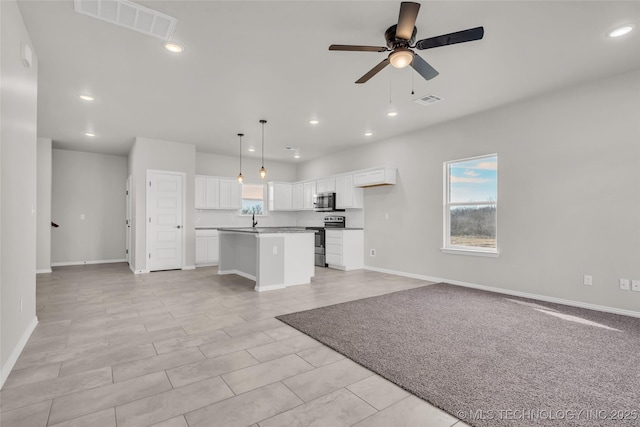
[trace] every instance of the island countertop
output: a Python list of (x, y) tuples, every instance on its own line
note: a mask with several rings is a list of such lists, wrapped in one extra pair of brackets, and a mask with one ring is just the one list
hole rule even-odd
[(315, 233), (315, 230), (308, 230), (303, 227), (238, 227), (224, 227), (220, 228), (217, 228), (219, 231), (249, 233), (256, 234), (268, 234), (291, 233)]

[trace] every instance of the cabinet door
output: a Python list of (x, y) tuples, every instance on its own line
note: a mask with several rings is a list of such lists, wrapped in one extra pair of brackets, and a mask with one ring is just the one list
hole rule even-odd
[(241, 205), (241, 187), (239, 183), (235, 180), (231, 179), (219, 179), (219, 209), (240, 209)]
[(218, 263), (219, 259), (219, 237), (211, 237), (207, 238), (207, 263)]
[(292, 185), (287, 183), (275, 183), (273, 182), (268, 184), (269, 186), (269, 206), (270, 210), (275, 211), (290, 211), (292, 208)]
[(208, 259), (208, 237), (196, 237), (195, 242), (196, 240), (195, 260), (196, 264), (206, 263)]
[(218, 197), (219, 189), (219, 179), (213, 178), (206, 178), (205, 183), (205, 202), (206, 208), (211, 209), (217, 209), (219, 206), (219, 195)]
[(340, 209), (353, 207), (354, 192), (353, 181), (353, 175), (345, 175), (336, 177), (336, 208), (340, 208)]
[(303, 202), (304, 198), (304, 183), (297, 183), (292, 185), (292, 210), (302, 210), (304, 206)]
[(206, 178), (203, 176), (195, 176), (195, 209), (206, 209)]
[(318, 180), (317, 183), (317, 192), (319, 193), (330, 192), (335, 192), (336, 184), (335, 178), (324, 178), (326, 179)]
[(314, 200), (314, 196), (316, 193), (316, 180), (311, 182), (305, 182), (303, 185), (303, 209), (308, 210), (313, 210), (314, 206), (313, 204)]

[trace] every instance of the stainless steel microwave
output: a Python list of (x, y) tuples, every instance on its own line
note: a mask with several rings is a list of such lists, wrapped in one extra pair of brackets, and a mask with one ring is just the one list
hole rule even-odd
[(314, 210), (320, 212), (328, 212), (335, 211), (335, 206), (336, 196), (335, 192), (326, 192), (322, 193), (314, 194)]

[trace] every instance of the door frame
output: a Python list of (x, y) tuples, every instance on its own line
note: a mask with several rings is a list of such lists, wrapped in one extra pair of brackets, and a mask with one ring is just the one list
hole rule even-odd
[(131, 269), (131, 216), (132, 208), (131, 203), (132, 199), (131, 194), (131, 174), (127, 178), (125, 187), (126, 195), (126, 204), (125, 231), (126, 235), (125, 240), (126, 260)]
[(182, 214), (182, 240), (181, 244), (182, 248), (180, 269), (185, 269), (186, 255), (186, 228), (184, 225), (186, 218), (186, 173), (182, 172), (162, 170), (148, 169), (146, 170), (145, 191), (146, 206), (144, 219), (145, 223), (145, 269), (148, 273), (150, 270), (148, 262), (149, 260), (149, 250), (151, 246), (150, 242), (151, 238), (150, 233), (150, 224), (148, 220), (148, 216), (150, 211), (150, 198), (148, 192), (149, 183), (151, 174), (177, 175), (182, 177), (182, 196), (181, 200)]

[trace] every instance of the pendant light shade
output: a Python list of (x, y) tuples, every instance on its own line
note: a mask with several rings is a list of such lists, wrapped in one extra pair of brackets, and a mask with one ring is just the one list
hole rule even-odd
[(259, 172), (260, 176), (261, 179), (265, 179), (267, 174), (266, 168), (264, 166), (264, 126), (267, 122), (267, 121), (263, 119), (259, 121), (262, 125), (262, 165)]
[(239, 138), (240, 142), (239, 147), (239, 174), (237, 178), (238, 183), (242, 184), (244, 179), (241, 171), (242, 161), (242, 137), (245, 135), (241, 133), (238, 133)]

